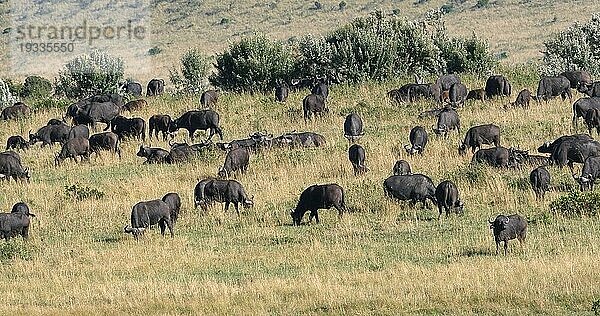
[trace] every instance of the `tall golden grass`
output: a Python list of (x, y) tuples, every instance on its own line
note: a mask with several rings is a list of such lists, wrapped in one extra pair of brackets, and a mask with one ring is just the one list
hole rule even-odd
[[(458, 156), (457, 146), (467, 129), (475, 124), (494, 123), (502, 128), (502, 145), (534, 150), (543, 142), (571, 132), (569, 102), (532, 103), (531, 109), (502, 110), (508, 99), (484, 103), (472, 102), (459, 110), (462, 126), (460, 134), (453, 132), (447, 140), (432, 134), (424, 155), (408, 157), (400, 146), (407, 143), (411, 127), (422, 124), (430, 132), (433, 119), (417, 120), (417, 113), (433, 106), (425, 102), (394, 106), (385, 97), (385, 93), (399, 82), (331, 87), (329, 116), (304, 124), (301, 115), (301, 101), (307, 91), (295, 92), (285, 104), (276, 103), (271, 95), (224, 94), (215, 109), (219, 112), (226, 140), (246, 137), (251, 131), (266, 130), (275, 134), (293, 130), (316, 131), (328, 139), (325, 148), (284, 150), (274, 149), (251, 155), (249, 173), (236, 177), (254, 197), (255, 207), (244, 211), (239, 217), (217, 205), (205, 213), (193, 208), (193, 189), (198, 178), (215, 175), (226, 154), (215, 150), (190, 163), (175, 165), (142, 165), (143, 159), (136, 157), (139, 141), (124, 141), (122, 160), (107, 153), (86, 163), (76, 164), (68, 161), (54, 168), (53, 157), (60, 147), (40, 148), (38, 144), (21, 155), (34, 174), (30, 183), (3, 182), (0, 208), (5, 211), (18, 201), (26, 201), (37, 216), (33, 221), (29, 241), (0, 242), (0, 311), (13, 314), (436, 314), (579, 314), (589, 312), (593, 301), (600, 298), (599, 218), (567, 219), (548, 215), (548, 203), (563, 193), (552, 190), (543, 202), (536, 201), (526, 179), (530, 170), (502, 170), (469, 167), (471, 155)], [(414, 208), (384, 197), (382, 183), (398, 158), (409, 160), (415, 172), (427, 174), (437, 183), (451, 178), (458, 186), (466, 205), (465, 214), (437, 220), (437, 209)], [(121, 231), (129, 221), (130, 208), (139, 201), (160, 198), (168, 192), (178, 192), (183, 199), (182, 213), (175, 229), (175, 238), (161, 237), (157, 229), (148, 231), (138, 243)], [(335, 211), (321, 210), (321, 224), (292, 227), (289, 214), (302, 190), (311, 184), (337, 182), (344, 188), (349, 212), (338, 222)], [(526, 246), (511, 241), (508, 256), (497, 255), (487, 219), (499, 213), (525, 215), (530, 221)], [(369, 173), (360, 177), (353, 176), (342, 128), (344, 116), (352, 111), (361, 114), (366, 125), (366, 136), (359, 142), (366, 148)], [(148, 98), (149, 107), (131, 115), (147, 119), (156, 112), (176, 115), (198, 106), (197, 98)], [(51, 117), (61, 117), (64, 110), (44, 110), (21, 122), (0, 122), (0, 139), (39, 128)], [(75, 184), (105, 192), (104, 198), (78, 201), (65, 196), (65, 186)], [(576, 187), (568, 171), (550, 167), (553, 187)], [(164, 141), (151, 140), (151, 146), (169, 147)], [(468, 80), (471, 88), (483, 85), (482, 81)], [(515, 91), (525, 87), (515, 83)]]

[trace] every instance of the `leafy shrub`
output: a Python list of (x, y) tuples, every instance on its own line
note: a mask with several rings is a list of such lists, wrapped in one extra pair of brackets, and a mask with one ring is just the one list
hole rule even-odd
[(65, 196), (68, 198), (75, 199), (79, 201), (90, 198), (99, 199), (103, 198), (105, 195), (105, 193), (96, 189), (85, 186), (81, 186), (76, 184), (69, 186), (65, 184)]
[(48, 97), (37, 100), (34, 104), (33, 102), (32, 108), (35, 110), (40, 109), (65, 109), (72, 103), (68, 100), (64, 99), (58, 99), (51, 97)]
[(338, 4), (339, 10), (344, 10), (347, 6), (347, 5), (346, 1), (342, 1)]
[(592, 313), (593, 311), (595, 315), (600, 315), (600, 299), (595, 301), (594, 301), (592, 305)]
[(485, 8), (489, 6), (489, 0), (478, 0), (475, 6), (477, 8)]
[(105, 52), (95, 50), (89, 54), (83, 54), (68, 62), (65, 66), (63, 70), (59, 72), (59, 81), (56, 91), (70, 98), (79, 98), (99, 94), (117, 92), (119, 84), (122, 80), (124, 71), (124, 65), (122, 59), (113, 57)]
[(148, 55), (152, 56), (160, 54), (162, 51), (162, 49), (160, 47), (156, 46), (153, 47), (148, 50)]
[(26, 98), (29, 97), (36, 97), (36, 98), (49, 96), (52, 92), (53, 89), (52, 84), (49, 80), (38, 76), (30, 76), (26, 78), (21, 91), (21, 96)]
[(0, 80), (0, 108), (4, 108), (8, 106), (13, 105), (17, 100), (13, 95), (10, 90), (10, 89), (9, 85), (5, 82), (6, 81)]
[(263, 35), (251, 36), (231, 45), (227, 51), (217, 55), (215, 66), (218, 72), (209, 78), (211, 83), (226, 90), (255, 92), (260, 91), (269, 91), (276, 86), (276, 80), (289, 78), (293, 68), (294, 61), (288, 49), (280, 41), (272, 41), (268, 39)]
[(584, 69), (595, 75), (600, 75), (600, 13), (596, 13), (592, 15), (591, 21), (582, 24), (576, 23), (555, 35), (550, 39), (544, 43), (546, 50), (544, 53), (544, 58), (545, 66), (542, 72), (549, 75), (555, 75), (566, 70)]
[(203, 56), (195, 49), (190, 49), (180, 58), (181, 65), (179, 70), (174, 68), (170, 70), (170, 80), (179, 92), (190, 93), (198, 93), (204, 90), (205, 86), (204, 81), (206, 80), (210, 66), (209, 59)]
[(8, 87), (8, 88), (10, 92), (13, 96), (20, 96), (23, 86), (23, 84), (16, 82), (14, 82), (10, 79), (5, 79), (4, 81)]
[(16, 242), (4, 242), (0, 244), (0, 262), (4, 263), (15, 259), (30, 260), (32, 259), (32, 252), (28, 245), (24, 243)]
[(551, 202), (550, 207), (550, 211), (551, 213), (568, 217), (585, 216), (594, 216), (598, 215), (598, 210), (600, 207), (600, 193), (596, 192), (586, 192), (572, 191), (567, 194), (562, 196)]
[(447, 33), (443, 24), (437, 24), (438, 29), (435, 34), (435, 42), (437, 46), (441, 51), (442, 58), (445, 62), (444, 72), (449, 73), (459, 73), (468, 72), (476, 74), (485, 74), (490, 70), (497, 66), (497, 61), (489, 49), (489, 45), (486, 41), (479, 39), (474, 32), (470, 38), (450, 38)]

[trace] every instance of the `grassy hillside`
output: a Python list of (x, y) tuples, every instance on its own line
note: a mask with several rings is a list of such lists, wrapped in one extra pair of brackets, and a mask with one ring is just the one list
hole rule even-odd
[[(382, 10), (388, 14), (395, 14), (410, 19), (421, 18), (427, 11), (443, 7), (449, 12), (445, 17), (446, 25), (451, 33), (462, 36), (469, 36), (473, 33), (489, 41), (493, 52), (504, 57), (503, 62), (507, 64), (523, 63), (537, 60), (541, 57), (542, 43), (552, 34), (575, 22), (588, 20), (591, 13), (600, 11), (600, 4), (596, 1), (573, 0), (560, 2), (543, 0), (505, 0), (489, 1), (489, 5), (479, 8), (476, 3), (485, 1), (462, 0), (394, 1), (346, 1), (345, 9), (340, 9), (340, 1), (320, 1), (322, 8), (317, 10), (314, 1), (247, 1), (153, 0), (146, 23), (151, 34), (145, 48), (139, 52), (130, 50), (129, 44), (116, 41), (110, 43), (110, 50), (126, 60), (126, 73), (144, 81), (157, 76), (167, 77), (169, 68), (174, 65), (185, 50), (194, 47), (208, 54), (220, 53), (232, 42), (257, 32), (265, 33), (270, 37), (284, 40), (310, 33), (323, 34), (357, 17), (364, 16), (375, 10)], [(77, 21), (93, 13), (102, 12), (103, 2), (91, 1), (82, 10), (79, 5), (74, 8), (65, 4), (51, 6), (32, 14), (40, 19), (51, 18), (56, 21)], [(42, 63), (18, 63), (19, 71), (26, 69), (30, 72), (54, 77), (69, 55), (50, 57)], [(97, 22), (108, 23), (115, 20), (126, 20), (132, 15), (130, 6), (123, 5), (106, 20), (100, 18)], [(7, 8), (8, 3), (0, 4), (3, 13), (2, 26), (10, 25)], [(1, 67), (3, 76), (11, 77), (11, 65), (4, 60)], [(154, 46), (162, 52), (147, 59), (142, 55)], [(2, 34), (2, 38), (5, 44), (9, 34)]]
[[(501, 110), (504, 101), (472, 103), (460, 110), (462, 130), (445, 139), (432, 135), (424, 156), (407, 157), (401, 145), (408, 143), (409, 129), (418, 124), (430, 130), (433, 120), (416, 120), (417, 113), (432, 106), (423, 102), (406, 106), (391, 105), (385, 98), (385, 91), (400, 84), (392, 81), (382, 85), (338, 86), (331, 88), (329, 116), (304, 124), (299, 106), (306, 91), (293, 94), (286, 104), (276, 104), (269, 95), (224, 95), (217, 105), (226, 139), (242, 138), (259, 129), (279, 134), (290, 130), (308, 130), (322, 133), (328, 141), (325, 148), (284, 150), (278, 148), (252, 155), (248, 173), (237, 178), (254, 197), (255, 207), (244, 211), (239, 217), (217, 205), (206, 213), (193, 209), (193, 189), (198, 178), (215, 175), (225, 155), (216, 149), (193, 162), (179, 165), (141, 165), (143, 160), (135, 156), (139, 143), (135, 141), (124, 142), (122, 160), (108, 154), (84, 164), (67, 163), (55, 168), (52, 159), (59, 148), (33, 148), (21, 155), (33, 172), (31, 183), (1, 183), (0, 209), (7, 210), (17, 201), (26, 201), (37, 216), (33, 221), (30, 241), (0, 242), (0, 292), (3, 298), (2, 311), (15, 314), (65, 313), (117, 314), (406, 314), (590, 314), (592, 301), (600, 299), (599, 218), (569, 219), (548, 215), (548, 204), (565, 190), (576, 187), (568, 171), (550, 168), (553, 188), (545, 202), (536, 202), (527, 180), (530, 169), (504, 170), (468, 167), (472, 155), (458, 156), (457, 145), (467, 128), (482, 123), (496, 123), (502, 128), (502, 145), (533, 150), (543, 142), (570, 132), (570, 105), (556, 100), (547, 104), (533, 104), (531, 110)], [(458, 185), (466, 205), (465, 214), (437, 220), (437, 210), (412, 208), (384, 197), (382, 183), (398, 158), (408, 159), (415, 171), (430, 175), (436, 184), (450, 178)], [(133, 205), (139, 201), (159, 198), (173, 190), (182, 196), (183, 208), (173, 239), (161, 237), (156, 229), (147, 232), (139, 242), (122, 233)], [(321, 210), (321, 224), (292, 227), (289, 214), (302, 190), (311, 184), (337, 182), (345, 189), (349, 213), (339, 222), (334, 210)], [(486, 219), (500, 213), (520, 213), (530, 220), (526, 247), (511, 241), (509, 256), (494, 256), (493, 238)], [(370, 173), (354, 178), (347, 157), (347, 142), (342, 135), (342, 124), (346, 113), (358, 112), (366, 123), (366, 135), (360, 142), (366, 149)], [(151, 98), (148, 109), (132, 114), (146, 119), (154, 113), (178, 114), (197, 106), (195, 99)], [(41, 111), (26, 121), (1, 123), (0, 139), (40, 127), (51, 117), (61, 117), (62, 110)], [(65, 195), (65, 187), (75, 184), (104, 192), (104, 197), (76, 200)], [(512, 77), (515, 92), (527, 85), (532, 90), (534, 81), (524, 84)], [(164, 142), (152, 140), (151, 145), (167, 147)], [(471, 87), (483, 84), (468, 80)]]

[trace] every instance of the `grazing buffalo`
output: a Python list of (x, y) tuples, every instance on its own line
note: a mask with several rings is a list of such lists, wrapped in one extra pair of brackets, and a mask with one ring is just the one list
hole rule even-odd
[(161, 230), (161, 234), (163, 237), (168, 226), (172, 239), (174, 236), (174, 224), (171, 218), (171, 206), (164, 201), (156, 199), (156, 200), (145, 201), (139, 202), (133, 206), (131, 214), (131, 226), (127, 226), (123, 229), (125, 233), (132, 233), (135, 239), (138, 240), (139, 236), (143, 235), (144, 231), (151, 226), (158, 224)]
[(485, 88), (486, 98), (490, 99), (497, 96), (510, 96), (512, 91), (511, 90), (511, 86), (508, 80), (504, 76), (500, 75), (493, 75), (488, 78), (486, 82)]
[(528, 89), (524, 89), (519, 92), (519, 93), (515, 101), (510, 104), (513, 108), (519, 106), (525, 108), (529, 108), (529, 104), (531, 100), (531, 93)]
[(329, 90), (327, 84), (323, 82), (319, 82), (312, 88), (311, 93), (315, 95), (319, 95), (325, 100), (327, 99)]
[(447, 75), (443, 75), (441, 76), (437, 79), (435, 84), (438, 85), (441, 89), (441, 91), (449, 91), (452, 85), (456, 83), (461, 83), (461, 81), (458, 75), (454, 74), (449, 74)]
[(153, 148), (141, 145), (139, 150), (136, 155), (139, 157), (147, 158), (144, 164), (160, 163), (164, 163), (168, 161), (169, 152), (161, 148)]
[(129, 94), (135, 97), (141, 97), (142, 95), (142, 85), (138, 82), (127, 80), (127, 81), (123, 83), (121, 87), (121, 91), (126, 94)]
[(573, 163), (583, 163), (589, 157), (600, 156), (600, 143), (593, 140), (587, 135), (574, 135), (572, 136), (563, 136), (551, 143), (546, 143), (538, 148), (538, 152), (546, 153), (550, 152), (550, 159), (552, 163), (557, 165), (561, 168), (566, 165), (567, 165), (573, 174)]
[(47, 125), (60, 125), (67, 124), (66, 121), (57, 119), (55, 118), (51, 118), (47, 123)]
[(410, 100), (409, 96), (409, 92), (413, 86), (419, 85), (414, 83), (409, 83), (404, 85), (397, 89), (392, 90), (387, 93), (388, 97), (393, 101), (397, 103), (401, 103), (406, 102)]
[(586, 84), (582, 84), (578, 89), (579, 92), (586, 94), (590, 97), (600, 97), (600, 82), (594, 82), (592, 83)]
[(411, 102), (415, 102), (419, 100), (429, 99), (433, 99), (434, 97), (431, 89), (431, 85), (429, 84), (413, 84), (409, 87), (408, 92), (408, 100)]
[(171, 117), (168, 115), (157, 114), (150, 117), (149, 121), (149, 126), (148, 135), (151, 140), (153, 132), (157, 140), (159, 132), (162, 132), (163, 140), (167, 141), (167, 135), (173, 136), (169, 131), (170, 126), (172, 123)]
[(318, 114), (321, 115), (324, 113), (328, 113), (329, 109), (326, 107), (325, 100), (322, 95), (318, 94), (310, 94), (305, 97), (303, 101), (303, 114), (305, 122), (309, 120), (314, 113), (314, 115)]
[(570, 88), (574, 89), (578, 88), (582, 85), (591, 84), (592, 82), (592, 78), (589, 72), (585, 71), (566, 71), (560, 74), (560, 76), (562, 76), (568, 79), (570, 83)]
[(494, 148), (482, 149), (478, 150), (474, 155), (472, 159), (472, 164), (479, 164), (477, 163), (487, 164), (494, 167), (509, 167), (509, 150), (503, 147), (499, 146)]
[(464, 84), (460, 83), (456, 83), (451, 86), (451, 87), (449, 91), (449, 100), (453, 108), (454, 107), (455, 108), (459, 106), (463, 106), (466, 99), (468, 93), (468, 89), (467, 88)]
[(467, 95), (466, 100), (476, 100), (485, 101), (486, 95), (486, 93), (484, 89), (479, 88), (479, 89), (470, 90), (468, 94)]
[(347, 115), (344, 122), (344, 137), (348, 139), (350, 142), (354, 142), (364, 135), (363, 128), (363, 123), (361, 118), (357, 113), (352, 113)]
[(436, 188), (431, 179), (425, 175), (419, 174), (411, 174), (409, 175), (394, 175), (387, 178), (383, 184), (385, 193), (390, 197), (403, 201), (409, 200), (413, 206), (418, 202), (422, 203), (423, 207), (427, 207), (427, 199), (431, 200), (436, 205), (435, 192)]
[(111, 122), (111, 131), (119, 136), (120, 141), (121, 140), (127, 137), (132, 137), (139, 140), (145, 141), (145, 121), (141, 118), (128, 118), (119, 115), (114, 118)]
[(58, 166), (63, 161), (67, 158), (69, 158), (77, 162), (77, 156), (81, 156), (81, 161), (89, 159), (91, 153), (89, 141), (87, 138), (78, 137), (69, 140), (63, 145), (61, 150), (55, 157), (55, 165)]
[(445, 108), (439, 113), (438, 117), (437, 126), (433, 128), (434, 133), (438, 135), (443, 134), (447, 138), (449, 131), (456, 129), (460, 134), (460, 120), (458, 114), (454, 109), (449, 108)]
[(591, 136), (592, 132), (592, 129), (595, 128), (599, 136), (600, 134), (600, 109), (596, 108), (590, 108), (586, 113), (584, 119), (584, 121), (588, 129), (588, 132)]
[(581, 191), (594, 190), (594, 181), (600, 177), (600, 157), (588, 157), (585, 161), (581, 173), (582, 173), (580, 177), (573, 176), (575, 180), (579, 183)]
[(448, 180), (447, 180), (440, 183), (435, 190), (435, 197), (439, 211), (438, 220), (440, 219), (443, 210), (445, 210), (446, 216), (447, 218), (453, 209), (457, 214), (462, 214), (464, 209), (464, 203), (460, 200), (459, 195), (458, 189), (454, 183)]
[(244, 147), (251, 151), (257, 151), (263, 148), (270, 148), (272, 144), (273, 138), (273, 134), (268, 134), (265, 130), (264, 132), (256, 132), (249, 135), (249, 138), (236, 140), (231, 141), (227, 143), (220, 142), (216, 144), (219, 148), (223, 150), (227, 150), (234, 149), (240, 147)]
[(21, 102), (18, 102), (13, 105), (5, 108), (4, 108), (0, 114), (0, 118), (3, 120), (8, 120), (26, 117), (27, 116), (29, 115), (31, 111), (29, 107), (25, 104)]
[(142, 99), (137, 99), (139, 100), (133, 100), (126, 103), (123, 107), (123, 109), (128, 111), (130, 112), (138, 110), (142, 110), (142, 109), (147, 107), (148, 105), (147, 101)]
[(408, 154), (411, 155), (418, 153), (422, 155), (428, 141), (428, 135), (425, 129), (421, 126), (417, 126), (412, 128), (409, 135), (409, 138), (411, 145), (405, 145), (404, 147)]
[(280, 147), (290, 147), (294, 148), (301, 147), (322, 147), (327, 143), (323, 135), (311, 132), (302, 132), (298, 133), (294, 132), (289, 132), (291, 133), (286, 133), (273, 139), (273, 145)]
[(0, 213), (0, 238), (4, 238), (6, 242), (11, 238), (15, 237), (19, 235), (24, 239), (22, 240), (27, 240), (29, 236), (30, 217), (35, 217), (36, 215), (30, 212), (29, 208), (26, 203), (21, 202), (17, 202), (12, 208), (11, 213)]
[(243, 174), (246, 172), (249, 164), (249, 151), (244, 147), (239, 147), (229, 151), (225, 159), (224, 165), (220, 169), (218, 172), (219, 177), (223, 178), (227, 178), (235, 172), (239, 170)]
[(317, 225), (319, 222), (318, 209), (329, 209), (333, 206), (338, 212), (338, 219), (341, 220), (343, 214), (346, 210), (344, 191), (342, 187), (334, 183), (333, 184), (313, 185), (305, 189), (301, 194), (298, 202), (294, 210), (290, 214), (293, 220), (293, 225), (300, 225), (302, 218), (307, 211), (310, 211), (309, 222), (312, 222), (313, 217), (315, 218)]
[(89, 139), (90, 152), (94, 153), (99, 156), (101, 150), (111, 151), (117, 154), (120, 159), (121, 157), (121, 150), (119, 146), (119, 136), (112, 132), (103, 132), (92, 135)]
[(42, 147), (46, 145), (52, 145), (55, 143), (59, 143), (63, 144), (68, 140), (70, 129), (67, 125), (63, 124), (58, 125), (47, 125), (41, 128), (35, 133), (29, 132), (29, 141), (30, 145), (34, 144), (41, 141), (42, 143)]
[(289, 89), (287, 85), (285, 84), (278, 84), (275, 89), (275, 97), (276, 101), (280, 102), (284, 102), (287, 100), (289, 93)]
[(575, 141), (582, 142), (593, 141), (593, 139), (590, 135), (584, 134), (578, 134), (574, 135), (568, 135), (562, 136), (555, 140), (551, 142), (546, 142), (538, 148), (538, 152), (552, 154), (557, 147), (563, 142), (577, 140)]
[(79, 125), (73, 126), (70, 130), (68, 135), (68, 139), (71, 139), (79, 137), (88, 139), (89, 137), (90, 132), (88, 126), (83, 124)]
[(589, 98), (581, 98), (573, 104), (573, 115), (572, 122), (577, 130), (578, 124), (578, 118), (580, 117), (584, 118), (589, 110), (593, 108), (600, 109), (600, 97), (593, 97)]
[(459, 146), (458, 150), (461, 155), (465, 155), (467, 150), (469, 147), (474, 154), (476, 150), (480, 149), (483, 144), (489, 145), (493, 145), (496, 147), (500, 146), (500, 128), (493, 124), (486, 124), (472, 127), (468, 130), (463, 141)]
[(194, 134), (196, 130), (211, 130), (207, 140), (210, 140), (216, 133), (222, 141), (223, 137), (223, 133), (219, 125), (220, 118), (218, 112), (208, 109), (210, 110), (193, 110), (187, 112), (172, 122), (169, 126), (169, 132), (172, 133), (181, 128), (188, 130), (189, 136), (192, 141), (194, 140)]
[[(99, 122), (106, 124), (105, 131), (109, 129), (111, 120), (117, 116), (118, 116), (122, 108), (122, 104), (118, 104), (113, 101), (100, 102), (96, 101), (90, 101), (96, 99), (85, 99), (68, 107), (66, 116), (73, 119), (74, 124), (87, 124), (95, 127), (96, 123)], [(110, 99), (110, 96), (97, 96), (98, 100)]]
[(6, 150), (13, 149), (19, 150), (24, 150), (29, 148), (29, 144), (22, 136), (18, 135), (12, 135), (14, 136), (10, 136), (7, 140)]
[(0, 154), (0, 179), (4, 179), (9, 181), (11, 177), (16, 181), (17, 179), (26, 180), (28, 183), (30, 178), (29, 168), (23, 167), (20, 156), (16, 152), (12, 151), (7, 151)]
[(177, 143), (173, 144), (169, 143), (171, 147), (168, 157), (166, 159), (166, 163), (174, 164), (186, 162), (198, 155), (198, 154), (202, 149), (207, 147), (213, 144), (209, 141), (203, 143), (190, 145), (186, 143)]
[(363, 147), (357, 144), (353, 144), (353, 145), (349, 147), (348, 154), (349, 160), (353, 167), (355, 176), (366, 173), (369, 169), (365, 165), (365, 161), (366, 155), (365, 151)]
[(170, 192), (172, 193), (167, 193), (162, 199), (162, 201), (169, 205), (170, 209), (170, 217), (173, 224), (174, 225), (176, 224), (179, 214), (181, 207), (181, 199), (178, 193)]
[(538, 102), (543, 100), (547, 102), (552, 98), (560, 95), (563, 101), (568, 97), (571, 102), (572, 97), (569, 80), (563, 76), (558, 76), (556, 77), (543, 77), (539, 82), (537, 91), (536, 98)]
[(412, 173), (411, 167), (410, 165), (407, 161), (403, 160), (397, 160), (394, 165), (392, 172), (393, 172), (393, 175), (408, 175)]
[(535, 194), (537, 200), (544, 199), (545, 192), (549, 191), (550, 175), (546, 168), (541, 166), (531, 171), (529, 178), (530, 179), (530, 183)]
[(248, 198), (245, 189), (240, 182), (233, 180), (209, 179), (206, 179), (199, 181), (194, 190), (195, 207), (201, 206), (204, 211), (215, 202), (225, 203), (225, 211), (229, 210), (230, 204), (233, 204), (237, 214), (239, 217), (239, 209), (238, 204), (241, 203), (244, 208), (248, 208), (254, 206), (253, 198)]
[(158, 96), (163, 94), (164, 92), (164, 79), (153, 79), (148, 82), (147, 87), (147, 92), (146, 96)]
[(527, 228), (527, 220), (516, 214), (507, 216), (503, 215), (498, 215), (493, 221), (489, 220), (490, 227), (493, 231), (496, 247), (496, 256), (498, 253), (500, 242), (504, 242), (504, 255), (508, 254), (507, 253), (508, 241), (517, 238), (522, 245), (525, 241)]
[(208, 90), (204, 92), (203, 92), (200, 98), (200, 103), (203, 107), (208, 108), (206, 107), (216, 106), (219, 96), (219, 91), (217, 90)]

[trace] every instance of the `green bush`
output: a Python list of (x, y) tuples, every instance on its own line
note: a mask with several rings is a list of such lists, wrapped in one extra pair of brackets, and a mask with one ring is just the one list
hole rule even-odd
[(294, 61), (288, 48), (278, 41), (272, 41), (268, 39), (263, 35), (259, 35), (251, 37), (245, 38), (240, 41), (233, 44), (224, 52), (217, 55), (215, 66), (218, 72), (212, 75), (209, 79), (212, 84), (220, 87), (225, 90), (255, 92), (262, 91), (269, 91), (275, 87), (277, 79), (289, 79), (293, 69)]
[(152, 56), (160, 54), (162, 51), (162, 49), (160, 47), (156, 46), (153, 47), (148, 50), (148, 55)]
[(18, 242), (2, 242), (0, 245), (0, 262), (5, 263), (12, 260), (16, 259), (27, 260), (32, 260), (32, 252), (26, 243)]
[(596, 192), (586, 192), (572, 191), (567, 194), (562, 196), (551, 202), (550, 207), (550, 212), (554, 214), (568, 217), (587, 216), (594, 216), (598, 215), (598, 210), (600, 207), (600, 193)]
[(196, 50), (192, 49), (186, 52), (180, 59), (181, 64), (179, 70), (175, 68), (170, 70), (170, 81), (176, 88), (178, 92), (196, 94), (194, 93), (199, 93), (205, 90), (205, 81), (207, 77), (210, 66), (209, 59), (205, 57)]
[(593, 311), (595, 315), (600, 315), (600, 299), (594, 301), (592, 305), (592, 313)]
[(47, 97), (45, 98), (39, 99), (35, 101), (32, 105), (33, 110), (42, 109), (66, 109), (71, 103), (69, 100), (65, 99), (58, 99), (51, 97)]
[(59, 72), (59, 81), (56, 88), (59, 93), (71, 98), (80, 98), (98, 94), (111, 93), (117, 92), (124, 73), (124, 65), (122, 59), (114, 57), (105, 52), (95, 50), (89, 54), (84, 54), (75, 58), (67, 63), (62, 71)]
[(477, 8), (485, 8), (489, 6), (489, 0), (478, 0), (475, 6)]
[(10, 89), (9, 85), (5, 82), (6, 81), (0, 80), (0, 108), (4, 108), (8, 106), (13, 105), (17, 100), (13, 95), (10, 90)]
[(52, 84), (49, 80), (38, 76), (30, 76), (26, 78), (21, 90), (21, 96), (26, 98), (29, 97), (33, 97), (37, 98), (44, 97), (51, 95), (53, 89)]
[(64, 186), (65, 190), (65, 196), (68, 198), (75, 199), (79, 201), (86, 199), (92, 198), (96, 199), (100, 199), (104, 197), (105, 193), (96, 189), (85, 186), (81, 186), (76, 184), (70, 186), (66, 185)]
[(588, 71), (596, 76), (600, 75), (600, 13), (594, 13), (590, 21), (582, 24), (576, 23), (555, 35), (550, 39), (544, 43), (545, 47), (544, 58), (545, 66), (542, 72), (549, 75), (556, 75), (566, 70), (583, 69)]

